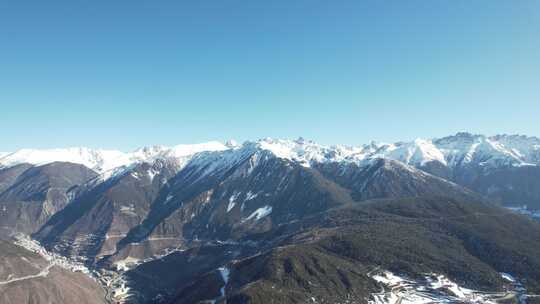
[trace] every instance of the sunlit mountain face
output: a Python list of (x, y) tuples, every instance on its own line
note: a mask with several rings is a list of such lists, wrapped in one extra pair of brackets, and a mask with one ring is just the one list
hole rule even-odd
[[(483, 303), (534, 301), (540, 290), (540, 222), (535, 219), (540, 209), (540, 138), (512, 135), (487, 136), (459, 133), (452, 136), (408, 142), (329, 146), (302, 139), (293, 140), (265, 139), (238, 144), (213, 142), (191, 145), (145, 147), (132, 152), (76, 148), (44, 150), (23, 150), (0, 154), (0, 233), (4, 241), (0, 289), (4, 302), (10, 303), (29, 295), (20, 288), (33, 288), (37, 303), (75, 301), (90, 303), (380, 303), (414, 302)], [(48, 285), (34, 288), (44, 280)], [(68, 284), (75, 284), (85, 291), (78, 290)]]

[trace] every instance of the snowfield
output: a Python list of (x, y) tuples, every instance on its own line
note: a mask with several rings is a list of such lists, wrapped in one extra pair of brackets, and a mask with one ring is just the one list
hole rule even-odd
[(244, 222), (247, 221), (254, 219), (257, 221), (271, 214), (272, 210), (272, 207), (270, 206), (265, 206), (260, 208), (259, 208), (252, 213), (245, 219), (243, 220)]
[[(12, 153), (0, 152), (0, 167), (9, 167), (23, 163), (38, 165), (61, 161), (84, 165), (103, 175), (103, 179), (109, 178), (138, 163), (145, 162), (152, 162), (158, 159), (167, 159), (174, 160), (180, 169), (194, 159), (198, 162), (211, 163), (206, 169), (209, 173), (228, 167), (255, 150), (268, 151), (278, 157), (297, 162), (308, 167), (315, 163), (336, 162), (349, 162), (363, 164), (367, 161), (379, 158), (394, 159), (413, 166), (423, 166), (431, 162), (436, 162), (451, 168), (473, 164), (486, 168), (504, 166), (523, 166), (540, 165), (540, 138), (515, 135), (482, 136), (465, 133), (458, 134), (438, 139), (417, 139), (411, 142), (385, 143), (372, 142), (368, 144), (355, 146), (335, 145), (331, 146), (322, 145), (304, 139), (290, 140), (265, 138), (257, 141), (247, 141), (241, 145), (233, 144), (224, 144), (215, 141), (201, 144), (181, 145), (170, 147), (159, 146), (145, 147), (129, 153), (113, 150), (95, 150), (87, 148), (75, 148), (40, 150), (24, 149)], [(220, 152), (222, 151), (232, 151), (227, 154), (219, 153), (207, 153), (201, 159), (194, 156), (206, 152)]]
[(11, 153), (4, 153), (0, 154), (0, 167), (10, 167), (18, 164), (25, 163), (36, 165), (42, 165), (55, 162), (68, 162), (83, 165), (99, 173), (105, 174), (107, 178), (116, 174), (118, 168), (127, 168), (137, 163), (146, 162), (152, 162), (157, 159), (174, 159), (179, 167), (183, 166), (194, 154), (205, 151), (220, 151), (228, 149), (228, 147), (218, 142), (209, 142), (207, 143), (188, 145), (179, 145), (172, 147), (156, 146), (150, 147), (146, 147), (127, 153), (115, 150), (98, 150), (82, 147), (59, 149), (36, 150), (32, 149), (24, 149)]
[(501, 273), (501, 277), (510, 284), (508, 289), (503, 292), (491, 292), (472, 290), (459, 285), (443, 275), (433, 274), (426, 274), (423, 280), (413, 280), (403, 276), (400, 276), (388, 271), (379, 271), (374, 274), (371, 274), (371, 278), (380, 283), (383, 288), (380, 292), (371, 295), (370, 304), (416, 304), (439, 303), (478, 303), (495, 304), (504, 301), (515, 300), (522, 304), (524, 299), (531, 297), (535, 297), (538, 295), (529, 295), (520, 283), (512, 275), (505, 273)]

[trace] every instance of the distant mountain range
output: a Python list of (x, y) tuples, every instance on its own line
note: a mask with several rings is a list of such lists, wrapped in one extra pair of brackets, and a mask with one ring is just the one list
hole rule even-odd
[[(503, 290), (511, 287), (498, 273), (510, 273), (520, 280), (529, 293), (540, 291), (540, 223), (501, 207), (526, 207), (530, 213), (540, 209), (540, 138), (512, 135), (485, 136), (459, 133), (445, 138), (391, 144), (373, 143), (361, 146), (326, 146), (302, 139), (293, 140), (265, 139), (237, 144), (233, 142), (142, 148), (130, 153), (80, 148), (45, 150), (22, 150), (0, 156), (0, 234), (7, 238), (15, 233), (30, 234), (48, 250), (88, 265), (96, 279), (104, 283), (106, 301), (134, 303), (267, 303), (270, 298), (276, 303), (365, 303), (382, 299), (372, 295), (385, 287), (370, 277), (383, 270), (417, 279), (429, 273), (444, 275), (458, 284), (480, 290)], [(457, 301), (468, 300), (455, 293), (446, 295)], [(528, 295), (517, 291), (511, 294), (515, 298)]]
[[(379, 159), (395, 160), (437, 176), (467, 187), (505, 205), (519, 206), (526, 205), (532, 208), (540, 208), (540, 191), (534, 181), (529, 176), (538, 177), (540, 161), (540, 138), (519, 135), (506, 135), (486, 136), (467, 133), (459, 133), (453, 136), (430, 140), (418, 139), (414, 141), (389, 144), (373, 142), (369, 144), (358, 146), (325, 146), (301, 138), (296, 140), (264, 139), (239, 145), (232, 141), (225, 144), (217, 142), (169, 147), (159, 146), (145, 147), (130, 153), (111, 150), (94, 150), (86, 148), (76, 148), (41, 150), (24, 149), (0, 156), (0, 168), (10, 168), (21, 164), (37, 166), (58, 162), (65, 162), (83, 165), (100, 175), (100, 180), (105, 180), (143, 163), (153, 163), (158, 160), (167, 161), (178, 172), (195, 158), (199, 162), (204, 162), (205, 155), (209, 157), (209, 161), (222, 155), (232, 161), (243, 154), (257, 150), (268, 151), (278, 158), (294, 162), (306, 167), (318, 167), (330, 164), (353, 165), (364, 168)], [(224, 158), (221, 162), (228, 162)]]
[(86, 148), (74, 148), (41, 150), (25, 149), (13, 152), (0, 152), (0, 165), (7, 167), (23, 163), (41, 165), (53, 162), (69, 162), (83, 165), (97, 172), (101, 173), (142, 162), (150, 162), (158, 158), (179, 159), (188, 159), (199, 152), (212, 151), (222, 151), (230, 149), (253, 148), (268, 150), (281, 158), (292, 160), (305, 164), (329, 162), (350, 162), (359, 163), (376, 158), (386, 158), (400, 161), (413, 166), (423, 166), (429, 163), (436, 162), (452, 169), (470, 165), (474, 165), (490, 168), (508, 165), (515, 166), (539, 165), (540, 161), (540, 138), (519, 135), (503, 135), (489, 136), (459, 133), (455, 135), (437, 139), (420, 139), (410, 142), (399, 142), (391, 144), (373, 142), (369, 144), (357, 146), (347, 146), (343, 145), (327, 146), (303, 139), (291, 140), (272, 139), (268, 138), (239, 145), (233, 140), (225, 144), (217, 142), (189, 145), (180, 145), (172, 147), (156, 146), (146, 147), (127, 153), (115, 150), (97, 150)]

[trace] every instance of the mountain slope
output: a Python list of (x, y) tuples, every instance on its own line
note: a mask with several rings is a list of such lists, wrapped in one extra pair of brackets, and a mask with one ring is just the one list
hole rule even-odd
[(68, 271), (56, 266), (52, 266), (47, 260), (37, 254), (6, 241), (0, 240), (0, 259), (2, 262), (2, 267), (0, 267), (0, 302), (7, 304), (32, 303), (75, 303), (92, 304), (105, 303), (105, 295), (104, 291), (99, 284), (87, 276), (81, 273), (75, 273)]
[[(336, 205), (352, 202), (346, 190), (342, 189), (334, 183), (325, 179), (317, 172), (277, 158), (273, 154), (263, 151), (247, 149), (243, 151), (233, 151), (203, 155), (187, 166), (160, 188), (155, 189), (155, 195), (147, 203), (148, 211), (137, 225), (131, 227), (123, 239), (119, 240), (116, 254), (121, 258), (129, 254), (140, 259), (146, 258), (149, 253), (142, 246), (159, 242), (180, 245), (199, 239), (222, 239), (237, 238), (248, 233), (267, 230), (274, 225), (313, 213), (322, 211)], [(52, 219), (36, 236), (47, 243), (56, 244), (56, 237), (59, 233), (58, 226), (62, 224), (70, 207), (56, 217), (63, 220)], [(80, 229), (80, 222), (74, 222), (64, 231), (78, 231), (74, 238), (88, 235), (88, 229)], [(223, 167), (217, 166), (214, 157), (222, 159), (230, 157), (237, 161), (224, 162)], [(159, 246), (155, 246), (148, 250), (154, 255), (160, 250)], [(81, 211), (76, 201), (73, 205), (74, 210)], [(98, 204), (93, 206), (91, 210), (101, 210)], [(93, 231), (108, 225), (97, 225)], [(95, 198), (87, 201), (94, 202)]]
[(2, 193), (10, 187), (16, 182), (17, 178), (27, 170), (33, 166), (29, 164), (20, 164), (12, 167), (0, 169), (0, 193)]
[(323, 163), (316, 166), (316, 169), (320, 171), (328, 178), (335, 181), (342, 186), (352, 190), (351, 196), (358, 201), (377, 198), (406, 197), (410, 197), (428, 195), (443, 195), (451, 197), (474, 198), (480, 201), (480, 196), (464, 188), (453, 183), (397, 161), (393, 160), (380, 158), (381, 159), (374, 159), (361, 165), (354, 163)]
[(35, 167), (27, 165), (20, 165), (0, 171), (0, 177), (4, 181), (4, 185), (8, 185), (0, 195), (0, 225), (4, 227), (11, 227), (13, 231), (32, 233), (48, 220), (51, 216), (66, 206), (71, 199), (72, 193), (77, 187), (96, 177), (96, 173), (82, 165), (58, 162)]
[[(198, 303), (202, 301), (215, 300), (220, 303), (226, 299), (228, 303), (304, 303), (313, 299), (318, 303), (332, 303), (346, 301), (350, 303), (367, 303), (371, 294), (381, 290), (369, 274), (376, 269), (385, 269), (414, 278), (429, 273), (443, 274), (464, 286), (487, 291), (502, 290), (506, 284), (498, 272), (509, 272), (524, 282), (529, 292), (534, 293), (540, 289), (540, 274), (536, 270), (540, 265), (539, 253), (540, 225), (532, 221), (499, 208), (478, 203), (458, 201), (445, 198), (411, 198), (394, 200), (379, 200), (360, 207), (336, 209), (278, 229), (258, 238), (258, 241), (270, 242), (262, 253), (234, 260), (224, 265), (228, 272), (227, 280), (220, 279), (218, 270), (208, 274), (202, 274), (177, 293), (176, 303)], [(275, 236), (282, 236), (287, 231), (288, 238), (283, 239)]]
[[(385, 284), (372, 279), (375, 275), (383, 282), (388, 273), (427, 285), (426, 276), (446, 278), (461, 286), (490, 292), (495, 298), (497, 292), (513, 287), (498, 272), (511, 273), (530, 293), (539, 291), (539, 224), (494, 205), (535, 205), (538, 197), (538, 140), (530, 137), (503, 136), (491, 137), (461, 133), (447, 138), (390, 144), (371, 144), (357, 147), (325, 146), (301, 139), (295, 141), (267, 139), (236, 145), (205, 145), (144, 148), (131, 153), (123, 161), (109, 163), (96, 157), (89, 163), (97, 172), (80, 164), (55, 162), (39, 165), (0, 162), (0, 223), (8, 233), (16, 230), (31, 233), (49, 250), (83, 261), (105, 282), (109, 299), (138, 303), (196, 303), (200, 301), (239, 303), (267, 303), (269, 299), (277, 303), (334, 302), (367, 303), (382, 288), (392, 295)], [(507, 296), (515, 299), (522, 295), (511, 290)]]
[(224, 151), (198, 153), (177, 173), (172, 169), (167, 170), (161, 182), (149, 179), (148, 169), (134, 169), (101, 184), (75, 199), (73, 203), (52, 218), (35, 236), (50, 248), (62, 248), (66, 254), (83, 254), (87, 257), (96, 258), (113, 254), (112, 261), (132, 257), (143, 260), (171, 246), (187, 246), (195, 240), (235, 240), (251, 234), (267, 231), (275, 226), (292, 221), (342, 205), (352, 205), (359, 201), (373, 198), (410, 197), (432, 194), (460, 198), (479, 199), (477, 195), (457, 185), (396, 161), (381, 159), (364, 162), (361, 166), (354, 163), (329, 163), (309, 166), (287, 158), (259, 143), (248, 143), (241, 147)]
[[(497, 170), (497, 176), (517, 174), (513, 171), (539, 170), (540, 162), (540, 138), (515, 135), (503, 135), (489, 136), (460, 133), (455, 135), (436, 139), (419, 139), (409, 142), (400, 142), (389, 144), (373, 142), (367, 145), (355, 146), (326, 146), (302, 139), (294, 140), (266, 139), (244, 143), (241, 147), (256, 146), (260, 149), (269, 151), (281, 159), (286, 159), (307, 167), (328, 163), (354, 164), (361, 166), (380, 158), (398, 161), (469, 188), (506, 205), (527, 205), (535, 209), (540, 208), (540, 196), (534, 191), (527, 190), (530, 195), (524, 196), (517, 190), (512, 190), (513, 187), (521, 188), (528, 187), (515, 180), (510, 184), (506, 184), (497, 177), (490, 177)], [(235, 145), (224, 145), (215, 141), (203, 144), (191, 145), (181, 145), (169, 148), (160, 146), (142, 148), (130, 153), (82, 148), (46, 150), (22, 150), (0, 157), (0, 167), (10, 167), (20, 163), (42, 164), (58, 161), (64, 161), (82, 164), (102, 174), (104, 179), (138, 163), (147, 162), (151, 163), (157, 159), (175, 160), (179, 168), (188, 163), (193, 155), (205, 151), (220, 151), (235, 148)]]
[[(195, 240), (221, 240), (238, 239), (248, 235), (266, 231), (278, 225), (292, 221), (342, 205), (351, 205), (358, 201), (374, 197), (401, 197), (425, 195), (426, 193), (441, 194), (465, 198), (478, 198), (475, 194), (463, 188), (420, 171), (397, 163), (382, 160), (367, 168), (350, 169), (358, 177), (353, 181), (363, 185), (363, 189), (355, 189), (354, 185), (336, 182), (339, 178), (328, 173), (324, 175), (316, 168), (307, 167), (287, 159), (280, 158), (270, 151), (251, 147), (243, 149), (210, 155), (202, 155), (196, 159), (170, 181), (170, 188), (163, 190), (161, 197), (152, 206), (147, 218), (120, 242), (121, 246), (140, 242), (146, 239), (181, 237), (186, 243)], [(223, 166), (218, 166), (212, 158), (219, 155), (220, 160), (224, 162)], [(225, 161), (229, 156), (236, 161)], [(214, 166), (210, 171), (207, 166)], [(386, 187), (395, 184), (394, 188)]]
[(126, 235), (131, 228), (139, 224), (146, 216), (153, 202), (159, 194), (160, 190), (176, 172), (176, 164), (161, 160), (156, 160), (153, 164), (145, 163), (140, 164), (121, 174), (81, 193), (64, 209), (53, 216), (35, 235), (39, 239), (47, 243), (54, 243), (64, 254), (97, 257), (113, 253), (116, 249), (116, 243)]

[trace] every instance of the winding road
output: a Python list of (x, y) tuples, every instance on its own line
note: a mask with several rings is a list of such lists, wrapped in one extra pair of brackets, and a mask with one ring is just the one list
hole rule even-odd
[(50, 268), (51, 268), (55, 265), (53, 264), (49, 264), (42, 270), (38, 273), (39, 274), (25, 276), (4, 281), (0, 281), (0, 286), (2, 285), (6, 285), (12, 283), (25, 280), (43, 277), (47, 277), (49, 273)]

